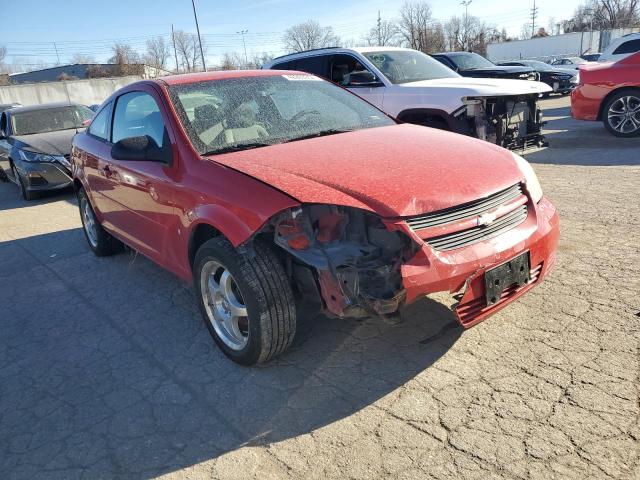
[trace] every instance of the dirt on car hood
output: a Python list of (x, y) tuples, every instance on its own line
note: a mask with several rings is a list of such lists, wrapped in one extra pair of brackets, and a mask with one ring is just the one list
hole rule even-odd
[[(533, 81), (510, 79), (477, 78), (467, 77), (450, 77), (445, 78), (412, 82), (400, 84), (402, 88), (415, 88), (428, 87), (429, 89), (438, 88), (447, 88), (447, 94), (456, 94), (460, 96), (479, 97), (488, 97), (510, 95), (539, 94), (553, 91), (549, 86), (541, 82)], [(455, 93), (451, 90), (457, 90)]]
[(508, 151), (489, 143), (456, 134), (414, 125), (405, 124), (362, 130), (231, 153), (209, 156), (211, 160), (235, 169), (271, 185), (303, 203), (320, 203), (344, 205), (371, 210), (386, 218), (408, 216), (439, 210), (488, 196), (521, 181), (523, 176)]

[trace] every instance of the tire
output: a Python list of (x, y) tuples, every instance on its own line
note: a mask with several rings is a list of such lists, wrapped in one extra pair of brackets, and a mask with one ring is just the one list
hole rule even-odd
[(239, 252), (223, 237), (219, 236), (206, 241), (196, 253), (193, 271), (195, 292), (205, 324), (214, 340), (225, 355), (235, 362), (244, 365), (252, 365), (268, 361), (287, 350), (294, 338), (296, 329), (296, 308), (291, 285), (282, 265), (269, 245), (255, 241), (252, 253)]
[(16, 168), (12, 162), (11, 167), (14, 178), (18, 184), (19, 188), (20, 188), (23, 199), (28, 201), (36, 199), (39, 195), (35, 192), (27, 190)]
[(111, 255), (121, 250), (122, 244), (107, 232), (103, 228), (98, 221), (84, 189), (80, 189), (77, 194), (80, 213), (84, 233), (90, 248), (96, 256), (102, 257)]
[(615, 94), (608, 100), (603, 109), (602, 120), (606, 129), (614, 136), (622, 138), (630, 138), (640, 136), (640, 89), (626, 89)]

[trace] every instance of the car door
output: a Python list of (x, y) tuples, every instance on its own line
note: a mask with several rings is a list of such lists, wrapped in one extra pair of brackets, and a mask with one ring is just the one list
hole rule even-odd
[[(5, 174), (10, 174), (9, 155), (11, 147), (8, 141), (8, 116), (4, 111), (0, 116), (0, 168)], [(2, 173), (0, 173), (0, 177), (3, 177)]]
[[(173, 205), (172, 176), (176, 171), (178, 159), (174, 157), (170, 165), (161, 161), (115, 160), (110, 152), (103, 167), (114, 188), (103, 191), (112, 209), (110, 222), (114, 231), (126, 240), (131, 246), (162, 264), (171, 217), (175, 217), (175, 209)], [(148, 136), (160, 147), (172, 148), (173, 132), (167, 126), (168, 114), (156, 91), (150, 85), (145, 88), (125, 93), (115, 100), (111, 132), (111, 143), (115, 144), (122, 140), (133, 137)]]
[(386, 88), (382, 82), (374, 86), (355, 86), (350, 83), (349, 78), (352, 73), (367, 71), (372, 74), (379, 80), (379, 76), (368, 67), (366, 61), (350, 54), (336, 54), (330, 56), (327, 61), (328, 73), (330, 80), (342, 86), (381, 109), (383, 108), (385, 89)]

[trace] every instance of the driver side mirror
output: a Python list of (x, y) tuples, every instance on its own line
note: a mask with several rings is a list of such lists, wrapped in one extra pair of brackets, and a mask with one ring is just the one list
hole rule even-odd
[(378, 87), (383, 85), (374, 74), (368, 71), (360, 71), (358, 72), (354, 72), (350, 74), (349, 79), (348, 87)]
[(164, 143), (165, 147), (159, 147), (153, 138), (148, 135), (131, 137), (125, 138), (115, 143), (111, 150), (111, 157), (116, 160), (139, 161), (151, 161), (164, 163), (170, 166), (172, 159), (172, 155), (169, 140), (165, 130), (165, 139)]

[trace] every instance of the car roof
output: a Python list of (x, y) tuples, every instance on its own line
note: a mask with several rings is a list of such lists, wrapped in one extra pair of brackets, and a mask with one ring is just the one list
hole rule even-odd
[(35, 111), (44, 110), (55, 108), (75, 106), (83, 106), (77, 103), (61, 102), (52, 102), (54, 103), (39, 104), (27, 106), (20, 106), (14, 107), (6, 111), (13, 113), (18, 113)]
[(156, 83), (167, 85), (180, 85), (196, 83), (208, 81), (222, 80), (236, 78), (266, 77), (279, 75), (292, 72), (280, 72), (272, 70), (225, 70), (223, 71), (214, 71), (175, 75), (161, 77), (153, 80)]
[(359, 53), (363, 54), (372, 52), (391, 51), (416, 51), (412, 49), (401, 47), (379, 46), (371, 46), (367, 47), (331, 47), (316, 49), (312, 49), (280, 56), (264, 64), (263, 68), (268, 68), (276, 63), (280, 63), (284, 60), (292, 60), (309, 56), (313, 56), (327, 54), (354, 53)]
[(453, 56), (472, 55), (479, 55), (473, 52), (455, 51), (457, 52), (442, 52), (431, 54), (435, 56), (437, 55), (446, 56)]

